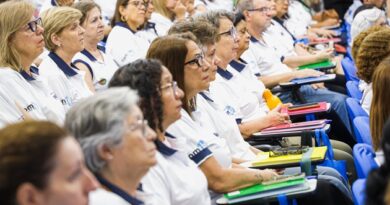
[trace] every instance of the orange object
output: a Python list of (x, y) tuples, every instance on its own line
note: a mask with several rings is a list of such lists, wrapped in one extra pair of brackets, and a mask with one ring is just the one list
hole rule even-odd
[(265, 89), (263, 93), (263, 98), (264, 98), (269, 109), (271, 110), (278, 106), (280, 104), (282, 104), (281, 100), (276, 96), (273, 95), (269, 89)]

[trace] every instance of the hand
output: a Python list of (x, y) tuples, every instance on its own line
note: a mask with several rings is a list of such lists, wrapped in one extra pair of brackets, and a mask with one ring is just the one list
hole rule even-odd
[(313, 77), (318, 77), (322, 75), (324, 75), (324, 73), (322, 72), (311, 69), (306, 69), (302, 70), (294, 71), (294, 78), (298, 78)]
[(325, 88), (325, 87), (324, 83), (314, 83), (316, 84), (311, 84), (312, 88), (316, 90), (318, 89)]
[(333, 36), (337, 36), (336, 35), (335, 31), (323, 29), (316, 29), (316, 32), (317, 34), (322, 36), (323, 37), (328, 38), (332, 38)]
[(322, 50), (316, 53), (315, 56), (316, 54), (316, 58), (319, 62), (320, 61), (328, 59), (330, 60), (333, 56), (334, 49), (332, 48), (327, 48), (329, 49)]
[(274, 170), (270, 169), (266, 169), (264, 170), (260, 170), (260, 174), (262, 178), (262, 181), (268, 181), (273, 179), (278, 176), (277, 172)]
[(174, 12), (176, 16), (176, 20), (183, 20), (185, 18), (186, 8), (181, 1), (178, 1), (173, 11)]
[(289, 118), (288, 114), (284, 114), (280, 113), (282, 105), (278, 105), (277, 107), (270, 111), (267, 115), (267, 116), (269, 120), (269, 126), (273, 126), (281, 124), (288, 123), (290, 122), (290, 118)]

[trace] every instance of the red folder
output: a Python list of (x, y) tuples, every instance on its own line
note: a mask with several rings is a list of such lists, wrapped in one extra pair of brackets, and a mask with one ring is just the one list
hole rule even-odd
[(321, 120), (307, 121), (303, 122), (293, 123), (288, 123), (275, 126), (264, 129), (260, 132), (263, 134), (269, 134), (283, 132), (299, 131), (308, 130), (319, 129), (323, 128), (326, 124), (330, 123), (330, 120), (323, 119)]
[(297, 110), (289, 111), (287, 107), (285, 107), (281, 108), (281, 113), (285, 114), (283, 113), (290, 115), (288, 116), (301, 115), (315, 113), (323, 112), (327, 112), (330, 108), (330, 103), (324, 102), (318, 102), (318, 103), (320, 106), (319, 107), (303, 109)]

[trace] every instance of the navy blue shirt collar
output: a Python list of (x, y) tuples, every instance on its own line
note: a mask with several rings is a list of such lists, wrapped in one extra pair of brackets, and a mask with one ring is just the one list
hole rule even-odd
[(140, 200), (130, 195), (120, 188), (102, 177), (98, 175), (96, 175), (96, 177), (100, 183), (111, 191), (119, 196), (123, 199), (125, 200), (132, 205), (143, 205), (144, 203)]
[(227, 70), (221, 69), (223, 68), (218, 67), (217, 72), (219, 75), (227, 80), (230, 80), (233, 76), (234, 75)]
[(166, 156), (171, 156), (178, 150), (173, 149), (169, 147), (159, 140), (156, 140), (155, 143), (158, 151), (162, 154)]
[(71, 63), (71, 66), (70, 66), (61, 59), (56, 53), (50, 51), (49, 56), (56, 64), (64, 73), (67, 76), (74, 76), (78, 74), (74, 69), (78, 69)]
[(246, 66), (246, 64), (240, 62), (235, 60), (233, 60), (229, 63), (230, 65), (230, 66), (239, 72), (241, 72)]
[(250, 39), (250, 41), (254, 43), (258, 42), (258, 41), (255, 37), (251, 36)]
[(127, 29), (133, 33), (133, 34), (137, 33), (131, 29), (126, 23), (122, 22), (117, 22), (115, 26), (119, 26)]
[[(23, 77), (24, 78), (28, 81), (32, 81), (36, 79), (35, 78), (31, 76), (26, 72), (23, 70), (20, 72)], [(38, 68), (34, 66), (30, 66), (30, 72), (35, 74), (39, 75), (39, 70)]]
[(96, 62), (97, 60), (88, 50), (84, 49), (80, 52), (87, 57), (87, 58), (93, 62)]
[(200, 95), (205, 99), (208, 101), (213, 102), (215, 102), (204, 92), (199, 92), (199, 96)]

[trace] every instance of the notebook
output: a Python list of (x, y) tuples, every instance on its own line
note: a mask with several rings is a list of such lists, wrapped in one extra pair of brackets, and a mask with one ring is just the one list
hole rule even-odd
[(330, 123), (331, 122), (330, 120), (322, 119), (321, 120), (305, 121), (306, 122), (290, 123), (282, 124), (267, 128), (262, 130), (260, 133), (265, 134), (276, 132), (284, 132), (295, 131), (304, 130), (319, 129), (324, 127), (325, 125)]
[(283, 114), (287, 114), (290, 116), (301, 115), (315, 113), (323, 112), (327, 112), (330, 108), (330, 103), (324, 102), (318, 102), (318, 103), (320, 106), (319, 107), (303, 109), (295, 110), (288, 110), (288, 108), (286, 107), (282, 107), (281, 109), (281, 113)]
[(329, 60), (325, 60), (325, 61), (303, 65), (298, 67), (298, 70), (309, 69), (324, 70), (331, 69), (336, 67), (336, 64)]
[(312, 77), (302, 78), (294, 79), (289, 82), (282, 83), (278, 84), (282, 87), (289, 87), (297, 85), (313, 84), (314, 83), (324, 82), (334, 80), (336, 76), (335, 74), (328, 74), (317, 77)]

